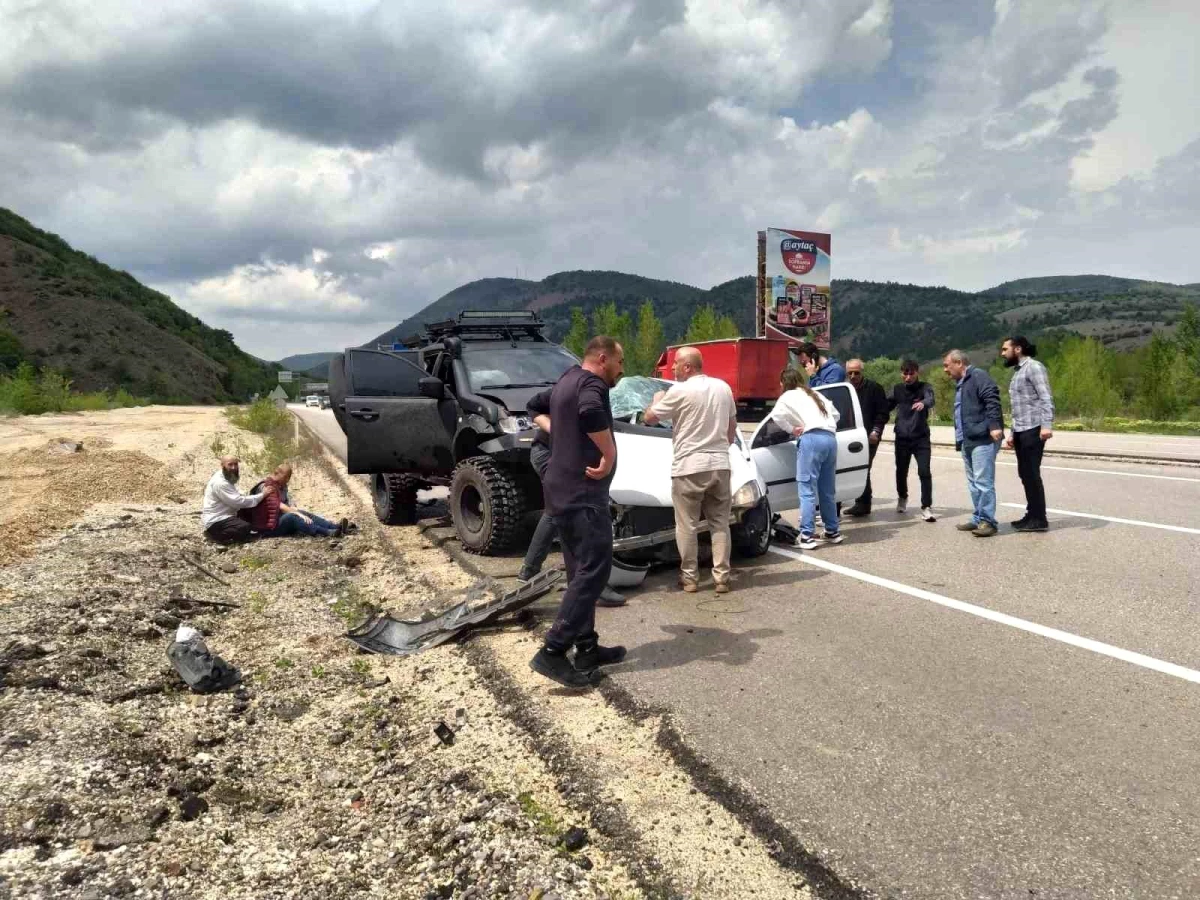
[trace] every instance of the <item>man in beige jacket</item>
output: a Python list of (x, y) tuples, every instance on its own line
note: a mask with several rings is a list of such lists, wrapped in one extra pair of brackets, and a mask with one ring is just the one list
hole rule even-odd
[(724, 381), (704, 375), (701, 351), (693, 347), (682, 347), (677, 351), (674, 364), (675, 384), (669, 390), (657, 393), (644, 415), (644, 421), (651, 426), (665, 420), (673, 423), (672, 499), (675, 509), (676, 539), (681, 559), (680, 585), (685, 592), (696, 592), (698, 588), (698, 530), (702, 518), (708, 525), (712, 540), (713, 576), (717, 594), (730, 591), (730, 536), (731, 498), (729, 448), (737, 434), (736, 405), (730, 388)]

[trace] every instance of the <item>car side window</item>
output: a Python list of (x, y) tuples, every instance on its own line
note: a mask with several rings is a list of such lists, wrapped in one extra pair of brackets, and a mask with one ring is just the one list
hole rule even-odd
[(754, 437), (751, 449), (774, 446), (794, 439), (789, 433), (772, 419), (768, 419)]
[(840, 416), (837, 427), (838, 432), (851, 430), (857, 427), (854, 411), (853, 401), (850, 393), (851, 389), (848, 385), (835, 385), (816, 388), (816, 390), (825, 396), (828, 400), (832, 401)]
[(348, 371), (351, 388), (350, 395), (360, 397), (419, 397), (419, 380), (427, 374), (414, 362), (404, 358), (401, 354), (374, 350), (356, 349), (348, 353)]

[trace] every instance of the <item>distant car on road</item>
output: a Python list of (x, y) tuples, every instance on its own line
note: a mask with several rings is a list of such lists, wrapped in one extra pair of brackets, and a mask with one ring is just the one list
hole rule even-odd
[(319, 409), (328, 409), (331, 407), (331, 403), (330, 398), (326, 395), (319, 395)]
[(316, 395), (310, 395), (306, 397), (305, 403), (306, 407), (314, 407), (321, 408), (321, 403), (320, 398)]

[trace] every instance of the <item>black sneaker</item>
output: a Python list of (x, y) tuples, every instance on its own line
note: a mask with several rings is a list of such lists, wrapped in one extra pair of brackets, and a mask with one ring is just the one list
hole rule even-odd
[(627, 605), (627, 599), (615, 590), (606, 585), (602, 590), (596, 602), (598, 607), (616, 608)]
[(544, 647), (530, 660), (530, 669), (567, 688), (575, 690), (585, 690), (594, 686), (594, 671), (578, 671), (562, 652), (555, 653)]
[(574, 662), (574, 668), (580, 672), (591, 672), (600, 666), (617, 664), (624, 660), (627, 652), (625, 646), (604, 647), (593, 641), (577, 644)]
[(852, 507), (845, 512), (845, 516), (856, 517), (864, 517), (871, 514), (871, 510), (869, 506), (862, 505), (856, 502)]
[(335, 537), (344, 537), (348, 532), (350, 524), (348, 518), (342, 518), (339, 522), (335, 533)]
[(1013, 529), (1019, 532), (1027, 533), (1036, 532), (1044, 532), (1049, 530), (1048, 522), (1044, 520), (1037, 520), (1027, 519), (1013, 523)]
[(822, 541), (826, 543), (835, 545), (843, 542), (844, 538), (840, 532), (825, 532), (822, 536)]
[(1024, 526), (1028, 524), (1030, 520), (1028, 513), (1019, 519), (1010, 523), (1012, 528), (1015, 530), (1022, 530)]

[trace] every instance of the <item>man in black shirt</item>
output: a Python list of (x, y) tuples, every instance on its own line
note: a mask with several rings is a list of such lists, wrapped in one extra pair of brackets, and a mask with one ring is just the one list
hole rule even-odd
[(897, 412), (894, 428), (897, 493), (897, 512), (904, 513), (907, 507), (908, 484), (907, 479), (911, 459), (916, 458), (921, 491), (921, 517), (928, 522), (937, 521), (932, 509), (931, 447), (928, 417), (936, 402), (932, 386), (920, 380), (919, 367), (915, 360), (905, 360), (901, 366), (902, 383), (894, 386), (889, 407)]
[(847, 378), (854, 388), (858, 396), (863, 422), (868, 432), (869, 448), (869, 461), (865, 490), (846, 514), (855, 517), (870, 515), (873, 497), (870, 470), (877, 452), (880, 441), (890, 415), (890, 408), (887, 396), (882, 386), (864, 376), (864, 362), (856, 358), (848, 361), (846, 365)]
[[(552, 424), (550, 461), (542, 481), (546, 513), (551, 517), (561, 539), (568, 582), (557, 618), (529, 666), (535, 671), (569, 688), (588, 688), (598, 680), (597, 666), (619, 662), (625, 655), (624, 647), (600, 647), (595, 629), (595, 606), (610, 575), (612, 560), (612, 530), (608, 491), (617, 465), (609, 391), (623, 373), (623, 348), (610, 337), (593, 337), (585, 351), (583, 363), (566, 371), (552, 389), (536, 395), (526, 406), (534, 416), (548, 415)], [(573, 645), (576, 651), (574, 665), (565, 655)]]

